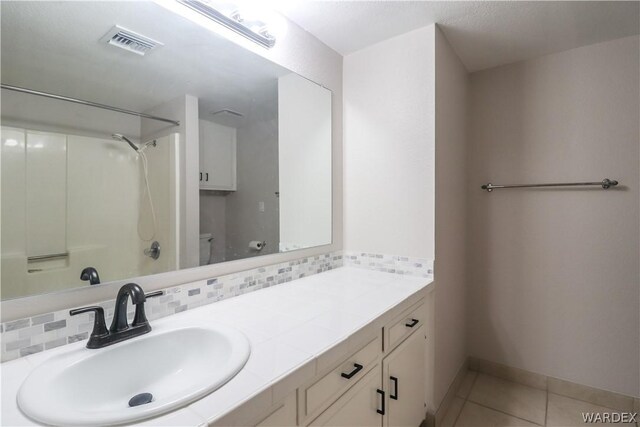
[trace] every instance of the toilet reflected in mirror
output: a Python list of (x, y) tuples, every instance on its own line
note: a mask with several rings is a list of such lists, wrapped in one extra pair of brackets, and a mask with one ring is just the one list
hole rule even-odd
[(211, 233), (200, 234), (199, 240), (200, 262), (200, 266), (211, 264), (212, 245), (213, 239)]

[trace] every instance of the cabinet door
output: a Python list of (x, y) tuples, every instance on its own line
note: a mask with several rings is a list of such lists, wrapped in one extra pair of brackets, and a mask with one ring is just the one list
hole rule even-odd
[(386, 391), (387, 407), (387, 412), (384, 423), (385, 427), (411, 426), (416, 427), (424, 420), (426, 412), (425, 406), (426, 390), (425, 345), (425, 331), (423, 326), (416, 331), (383, 360), (383, 383)]
[(200, 142), (201, 168), (200, 189), (236, 191), (236, 129), (210, 122), (205, 121), (201, 121), (202, 128)]
[(355, 426), (382, 427), (382, 416), (378, 411), (382, 409), (384, 395), (379, 391), (381, 388), (381, 370), (380, 365), (378, 365), (370, 371), (355, 385), (309, 425), (314, 426), (339, 426), (344, 427)]
[(204, 164), (205, 152), (204, 154), (205, 140), (205, 128), (206, 126), (204, 121), (200, 120), (199, 123), (199, 175), (200, 187), (202, 187), (203, 181), (203, 175), (202, 173), (205, 167)]

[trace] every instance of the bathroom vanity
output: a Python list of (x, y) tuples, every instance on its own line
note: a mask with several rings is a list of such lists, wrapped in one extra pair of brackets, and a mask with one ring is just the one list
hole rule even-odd
[[(360, 268), (343, 267), (197, 308), (152, 322), (153, 331), (148, 336), (186, 325), (209, 327), (220, 325), (234, 327), (244, 333), (250, 343), (251, 355), (239, 373), (217, 390), (174, 411), (132, 424), (137, 425), (212, 425), (219, 426), (242, 425), (363, 425), (419, 425), (425, 416), (428, 397), (425, 379), (429, 374), (430, 347), (429, 334), (432, 279), (379, 272)], [(2, 364), (2, 422), (6, 425), (38, 425), (23, 414), (16, 404), (17, 391), (32, 371), (52, 358), (71, 353), (105, 351), (84, 349), (84, 341)], [(148, 366), (158, 366), (165, 355), (161, 353)], [(123, 411), (127, 411), (126, 402), (130, 396), (123, 396)], [(202, 350), (198, 346), (193, 346), (194, 355)]]

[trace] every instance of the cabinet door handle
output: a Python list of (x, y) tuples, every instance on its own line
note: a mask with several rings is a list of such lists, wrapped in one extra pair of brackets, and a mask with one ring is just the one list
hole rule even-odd
[(199, 176), (200, 174), (200, 181), (202, 181), (202, 172), (200, 172)]
[(208, 182), (208, 175), (210, 174), (206, 173), (205, 172), (206, 179), (204, 180)]
[(393, 386), (393, 393), (390, 392), (390, 399), (397, 400), (398, 400), (398, 378), (393, 376), (390, 376), (390, 380), (394, 383)]
[(354, 364), (354, 368), (351, 372), (347, 373), (341, 373), (341, 375), (343, 378), (350, 379), (354, 376), (361, 370), (363, 369), (363, 365), (362, 365), (355, 363)]
[(377, 409), (376, 411), (378, 414), (385, 415), (386, 412), (385, 407), (385, 393), (383, 390), (377, 389), (376, 392), (381, 395), (381, 409)]
[(418, 324), (419, 322), (419, 320), (417, 319), (411, 319), (411, 322), (404, 325), (407, 327), (412, 328)]

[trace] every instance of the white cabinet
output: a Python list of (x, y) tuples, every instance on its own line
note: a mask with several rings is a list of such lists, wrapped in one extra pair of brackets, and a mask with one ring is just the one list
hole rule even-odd
[(296, 414), (296, 394), (293, 393), (287, 397), (283, 403), (268, 416), (258, 423), (257, 422), (256, 427), (281, 427), (296, 426), (297, 419)]
[(378, 324), (366, 327), (352, 335), (348, 342), (350, 350), (344, 357), (324, 366), (315, 376), (302, 384), (280, 404), (267, 406), (257, 398), (254, 402), (250, 401), (213, 425), (218, 426), (322, 426), (345, 427), (356, 426), (379, 427), (418, 427), (425, 420), (426, 412), (426, 328), (425, 323), (427, 316), (424, 300), (420, 300), (413, 304), (390, 310)]
[(364, 344), (351, 355), (329, 372), (308, 385), (303, 386), (299, 388), (299, 398), (301, 419), (312, 418), (329, 405), (337, 398), (361, 379), (365, 373), (378, 363), (382, 347), (382, 334), (375, 331), (373, 335), (364, 340)]
[[(391, 317), (390, 321), (385, 324), (382, 333), (386, 351), (382, 351), (380, 337), (372, 341), (331, 371), (299, 388), (298, 399), (299, 419), (303, 425), (320, 426), (341, 426), (418, 427), (426, 417), (426, 345), (425, 328), (422, 324), (425, 318), (423, 301), (422, 301)], [(354, 384), (345, 380), (339, 381), (340, 372), (349, 371), (351, 365), (355, 366), (356, 362), (361, 370)], [(315, 415), (319, 410), (323, 411), (319, 415)], [(310, 425), (308, 419), (313, 419)]]
[(234, 128), (203, 120), (200, 120), (199, 162), (200, 166), (199, 177), (201, 190), (211, 190), (232, 191), (236, 191), (236, 129)]
[(416, 331), (383, 360), (383, 382), (386, 393), (386, 413), (384, 427), (417, 426), (425, 419), (425, 385), (426, 381), (425, 352), (425, 341), (424, 326)]
[(382, 416), (384, 401), (384, 393), (381, 389), (381, 370), (380, 365), (377, 365), (346, 393), (310, 424), (310, 426), (382, 426)]

